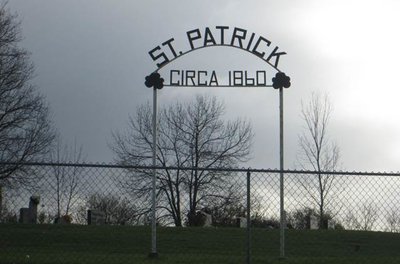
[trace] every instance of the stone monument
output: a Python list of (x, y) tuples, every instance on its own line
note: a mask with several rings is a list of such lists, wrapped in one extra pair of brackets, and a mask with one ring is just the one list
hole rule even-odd
[(315, 230), (318, 229), (319, 220), (318, 219), (316, 216), (311, 215), (310, 218), (310, 228), (311, 230)]
[(105, 216), (104, 212), (96, 210), (88, 210), (87, 213), (87, 217), (88, 225), (104, 225), (105, 223)]
[(20, 211), (20, 223), (29, 224), (36, 224), (37, 222), (37, 209), (38, 205), (40, 202), (40, 196), (31, 196), (30, 199), (29, 204), (29, 208), (21, 208)]

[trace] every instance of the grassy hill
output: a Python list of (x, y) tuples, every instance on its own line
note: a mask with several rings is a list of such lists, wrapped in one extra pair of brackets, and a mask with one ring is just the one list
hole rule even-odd
[[(150, 251), (150, 227), (109, 226), (49, 225), (34, 225), (2, 224), (0, 228), (0, 264), (23, 263), (41, 264), (58, 263), (108, 263), (112, 264), (123, 263), (192, 263), (245, 263), (246, 255), (246, 234), (244, 229), (232, 228), (158, 228), (158, 251), (160, 255), (158, 259), (150, 259), (146, 256)], [(252, 229), (252, 263), (311, 263), (400, 263), (400, 234), (376, 232), (338, 231), (328, 230), (322, 231), (316, 230), (297, 231), (288, 229), (286, 239), (286, 259), (279, 259), (279, 230)]]

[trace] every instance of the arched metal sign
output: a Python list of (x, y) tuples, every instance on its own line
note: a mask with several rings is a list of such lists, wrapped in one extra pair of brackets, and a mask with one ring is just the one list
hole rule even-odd
[[(270, 40), (253, 32), (237, 27), (231, 28), (227, 26), (217, 26), (213, 28), (207, 27), (200, 30), (199, 28), (187, 31), (184, 40), (180, 45), (175, 42), (175, 38), (168, 39), (152, 49), (148, 52), (151, 58), (155, 62), (157, 69), (153, 72), (158, 72), (167, 65), (177, 60), (183, 56), (201, 49), (222, 47), (229, 48), (235, 48), (253, 55), (273, 68), (278, 72), (281, 72), (278, 68), (281, 56), (287, 55), (285, 51), (280, 51), (278, 46), (273, 45)], [(223, 84), (221, 80), (219, 72), (214, 70), (185, 70), (171, 69), (165, 77), (167, 82), (162, 85), (177, 87), (181, 86), (190, 87), (272, 87), (271, 79), (268, 79), (265, 69), (260, 69), (254, 72), (247, 71), (233, 70), (223, 73), (228, 76)]]
[(203, 30), (195, 29), (186, 32), (187, 42), (183, 50), (179, 49), (175, 44), (175, 39), (171, 38), (149, 51), (149, 54), (158, 67), (157, 71), (168, 64), (182, 56), (200, 49), (205, 48), (222, 46), (236, 48), (249, 52), (260, 58), (273, 67), (278, 70), (278, 66), (281, 55), (286, 55), (286, 52), (280, 51), (278, 46), (270, 45), (273, 43), (266, 38), (241, 28), (235, 27), (231, 30), (229, 26), (217, 26), (213, 29), (207, 27)]
[[(270, 40), (262, 36), (239, 27), (217, 26), (213, 28), (207, 27), (201, 30), (197, 28), (186, 32), (185, 41), (179, 45), (175, 42), (175, 38), (171, 38), (163, 42), (152, 49), (148, 52), (151, 58), (155, 63), (158, 68), (145, 78), (145, 85), (150, 88), (153, 88), (153, 164), (152, 195), (152, 246), (150, 256), (157, 257), (156, 238), (156, 174), (157, 104), (157, 90), (161, 89), (165, 86), (182, 87), (272, 87), (279, 90), (280, 128), (280, 230), (280, 256), (284, 258), (284, 235), (285, 225), (284, 196), (284, 178), (283, 172), (284, 168), (283, 125), (283, 88), (289, 88), (291, 84), (289, 77), (278, 68), (281, 56), (287, 55), (285, 51), (280, 51), (278, 46), (273, 45)], [(228, 78), (224, 78), (225, 83), (222, 82), (217, 71), (204, 69), (200, 70), (185, 70), (171, 69), (166, 77), (167, 81), (161, 77), (159, 71), (166, 66), (184, 56), (201, 49), (218, 47), (234, 48), (252, 54), (266, 63), (276, 71), (275, 77), (268, 79), (265, 69), (256, 70), (255, 72), (246, 71), (230, 70), (227, 72)]]

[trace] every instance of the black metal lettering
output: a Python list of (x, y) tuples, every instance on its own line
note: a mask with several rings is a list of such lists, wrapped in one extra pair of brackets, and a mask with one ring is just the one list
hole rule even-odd
[(252, 35), (251, 36), (248, 44), (246, 50), (249, 50), (253, 41), (255, 34), (256, 33), (252, 33)]
[(254, 78), (250, 78), (248, 77), (248, 73), (249, 72), (245, 71), (245, 85), (248, 86), (254, 86), (255, 82)]
[[(218, 86), (218, 82), (217, 77), (215, 71), (212, 71), (211, 77), (210, 80), (209, 86)], [(215, 85), (212, 84), (215, 83)]]
[(198, 71), (197, 76), (197, 80), (198, 86), (207, 86), (207, 81), (206, 81), (202, 83), (201, 80), (201, 74), (204, 74), (204, 76), (207, 76), (207, 71)]
[(176, 74), (179, 79), (180, 71), (178, 70), (171, 70), (170, 73), (170, 85), (173, 85), (180, 86), (180, 84), (179, 80), (175, 82), (172, 80), (174, 80), (173, 76), (175, 76), (172, 74), (176, 73)]
[[(266, 86), (266, 72), (264, 71), (256, 71), (256, 80), (257, 86)], [(260, 80), (259, 75), (260, 73), (262, 78), (263, 77), (262, 83)]]
[(155, 61), (160, 58), (161, 58), (165, 59), (161, 62), (156, 64), (159, 68), (163, 66), (164, 65), (170, 61), (164, 52), (162, 52), (159, 54), (158, 55), (154, 54), (156, 51), (161, 50), (161, 48), (162, 47), (158, 46), (156, 47), (150, 51), (149, 50), (149, 54), (153, 60), (154, 61)]
[(174, 38), (172, 38), (168, 40), (161, 44), (164, 46), (167, 45), (175, 58), (177, 57), (177, 55), (171, 43), (174, 41)]
[(229, 27), (227, 26), (216, 26), (216, 29), (220, 29), (221, 33), (221, 37), (220, 41), (221, 39), (220, 45), (224, 45), (224, 30), (229, 29)]
[[(193, 41), (201, 38), (201, 34), (199, 29), (193, 29), (195, 30), (188, 31), (187, 34), (188, 39), (192, 50), (193, 48), (194, 50), (194, 46)], [(197, 34), (193, 36), (193, 33), (195, 33)]]
[(207, 46), (209, 42), (210, 43), (212, 44), (210, 45), (217, 45), (215, 40), (209, 28), (207, 26), (205, 30), (204, 41), (204, 46)]
[[(234, 47), (235, 39), (237, 39), (240, 48), (243, 48), (242, 42), (246, 37), (247, 30), (242, 29), (240, 28), (236, 28), (235, 26), (233, 33), (230, 45)], [(239, 32), (243, 34), (241, 35), (237, 34), (240, 33)]]
[(263, 37), (261, 36), (260, 36), (255, 45), (252, 51), (252, 53), (259, 57), (263, 58), (265, 54), (265, 52), (260, 52), (257, 50), (259, 46), (262, 41), (268, 44), (266, 45), (269, 46), (270, 46), (271, 42)]
[(276, 57), (275, 59), (274, 66), (276, 68), (278, 67), (279, 59), (281, 55), (284, 55), (288, 53), (284, 52), (276, 52), (278, 49), (278, 47), (275, 47), (275, 48), (268, 57), (265, 61), (269, 63), (270, 63), (271, 58)]
[[(187, 70), (186, 73), (186, 81), (185, 85), (196, 85), (194, 80), (196, 75), (196, 72), (192, 70)], [(190, 79), (192, 84), (189, 84), (189, 81)]]
[[(236, 86), (243, 86), (243, 72), (241, 71), (233, 71), (233, 85)], [(240, 82), (237, 82), (238, 81)]]

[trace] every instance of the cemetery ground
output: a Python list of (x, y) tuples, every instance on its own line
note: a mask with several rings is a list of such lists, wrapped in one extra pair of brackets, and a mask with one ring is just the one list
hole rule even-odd
[[(0, 263), (4, 264), (19, 263), (34, 263), (41, 264), (60, 263), (64, 264), (81, 263), (161, 263), (203, 263), (244, 263), (246, 258), (246, 230), (239, 228), (186, 228), (164, 227), (158, 228), (158, 248), (159, 256), (156, 260), (146, 257), (150, 250), (150, 226), (99, 226), (63, 225), (0, 224)], [(400, 234), (393, 233), (335, 230), (287, 230), (286, 243), (286, 259), (279, 259), (279, 230), (271, 230), (254, 228), (251, 233), (252, 257), (252, 263), (288, 263), (292, 264), (323, 263), (400, 263)]]

